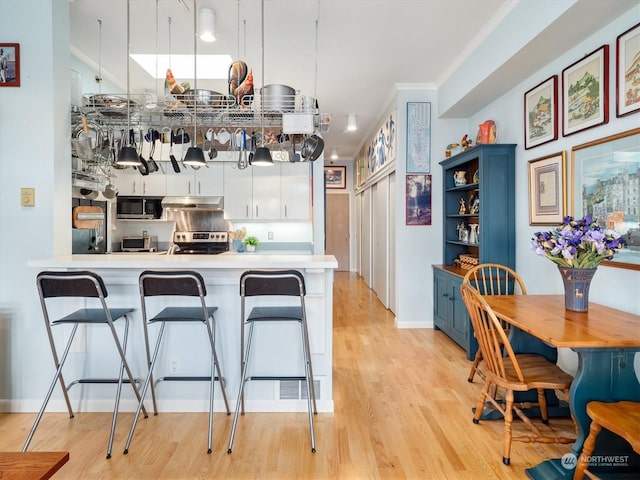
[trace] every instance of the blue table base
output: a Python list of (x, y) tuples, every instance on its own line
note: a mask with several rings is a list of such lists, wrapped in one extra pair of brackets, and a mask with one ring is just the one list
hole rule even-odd
[[(590, 426), (591, 421), (586, 412), (587, 403), (591, 401), (613, 402), (623, 400), (640, 401), (640, 385), (634, 367), (634, 357), (639, 348), (576, 348), (579, 362), (578, 370), (571, 387), (569, 403), (578, 428), (576, 439), (571, 450), (560, 459), (551, 459), (525, 471), (532, 480), (548, 480), (571, 479)], [(590, 470), (604, 479), (633, 478), (640, 478), (640, 455), (634, 452), (629, 444), (624, 440), (603, 428), (597, 439), (595, 448), (591, 456)]]

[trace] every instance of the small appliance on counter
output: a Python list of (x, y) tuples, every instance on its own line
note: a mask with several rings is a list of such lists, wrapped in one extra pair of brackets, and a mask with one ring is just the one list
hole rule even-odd
[(150, 236), (143, 232), (143, 235), (127, 236), (122, 237), (121, 242), (121, 252), (153, 252), (157, 251), (157, 236)]

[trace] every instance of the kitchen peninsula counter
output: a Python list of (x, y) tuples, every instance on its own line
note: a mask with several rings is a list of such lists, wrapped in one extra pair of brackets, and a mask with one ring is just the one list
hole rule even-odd
[[(240, 376), (240, 309), (239, 280), (242, 273), (249, 269), (296, 269), (303, 273), (307, 289), (306, 301), (318, 412), (333, 412), (332, 385), (332, 304), (333, 272), (337, 265), (336, 257), (328, 255), (243, 253), (228, 252), (215, 255), (194, 255), (149, 253), (65, 255), (29, 261), (35, 275), (42, 270), (92, 270), (104, 279), (108, 292), (107, 304), (111, 307), (133, 307), (127, 355), (135, 377), (144, 378), (146, 370), (138, 278), (141, 272), (148, 269), (195, 270), (203, 276), (207, 290), (207, 304), (218, 307), (216, 314), (216, 343), (230, 403), (235, 402)], [(168, 365), (170, 360), (177, 360), (181, 370), (175, 375), (201, 376), (209, 374), (208, 343), (200, 326), (194, 324), (183, 328), (169, 329), (166, 334), (172, 337), (162, 349), (155, 374), (158, 378), (169, 376)], [(299, 346), (297, 325), (288, 330), (287, 326), (268, 328), (256, 333), (256, 355), (259, 359), (259, 368), (270, 374), (296, 375), (305, 373)], [(304, 385), (287, 385), (292, 382), (266, 381), (256, 382), (247, 389), (246, 411), (307, 411)], [(208, 411), (208, 382), (166, 382), (158, 384), (159, 411)], [(87, 376), (113, 376), (113, 372), (105, 368), (118, 364), (101, 331), (98, 335), (93, 328), (83, 337), (84, 347), (92, 359)], [(103, 409), (104, 387), (84, 387), (71, 392), (81, 410), (99, 411)], [(168, 305), (169, 299), (156, 299), (147, 302), (150, 316)], [(135, 406), (134, 396), (124, 389), (121, 411), (133, 411)], [(51, 410), (65, 409), (61, 394), (56, 391), (57, 397), (52, 399)], [(84, 306), (82, 302), (67, 301), (61, 308), (64, 312)], [(215, 411), (223, 411), (224, 407), (217, 382)], [(295, 298), (257, 299), (265, 305), (269, 302), (290, 303)], [(171, 305), (187, 304), (190, 300), (173, 298)], [(158, 327), (150, 326), (150, 334), (153, 342)]]

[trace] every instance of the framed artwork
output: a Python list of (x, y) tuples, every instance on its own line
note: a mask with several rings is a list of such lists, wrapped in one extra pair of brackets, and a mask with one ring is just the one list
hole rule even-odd
[(396, 160), (397, 141), (396, 124), (396, 108), (386, 118), (386, 119), (379, 127), (370, 142), (366, 145), (366, 160), (368, 168), (368, 176), (372, 176), (377, 172), (390, 163)]
[(616, 70), (617, 74), (616, 81), (617, 116), (620, 117), (636, 112), (640, 110), (640, 22), (617, 37), (616, 64)]
[(573, 217), (580, 218), (586, 215), (592, 215), (602, 228), (613, 230), (623, 236), (627, 245), (615, 257), (615, 261), (604, 261), (603, 265), (640, 270), (640, 221), (638, 174), (640, 170), (640, 127), (573, 147), (571, 169), (573, 178), (572, 193), (572, 201)]
[(430, 158), (431, 106), (431, 102), (407, 102), (407, 127), (406, 150), (406, 173), (430, 173)]
[(608, 123), (608, 81), (609, 45), (604, 45), (562, 71), (563, 128), (563, 135), (566, 136), (599, 125)]
[(328, 189), (346, 189), (346, 166), (328, 166), (324, 167), (325, 183), (325, 187)]
[(0, 43), (0, 87), (20, 87), (20, 68), (19, 43)]
[(529, 209), (530, 225), (560, 225), (566, 215), (567, 207), (566, 180), (566, 152), (564, 151), (529, 161)]
[(524, 98), (524, 121), (525, 149), (529, 149), (554, 140), (558, 139), (558, 99), (557, 84), (558, 78), (555, 74), (525, 93)]
[(406, 225), (431, 225), (432, 212), (431, 191), (431, 174), (411, 174), (406, 176), (406, 209)]

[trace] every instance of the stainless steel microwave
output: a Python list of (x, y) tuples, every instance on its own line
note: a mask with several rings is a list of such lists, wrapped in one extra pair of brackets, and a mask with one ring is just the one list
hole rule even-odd
[(160, 219), (162, 216), (162, 197), (151, 197), (129, 196), (117, 196), (117, 219)]

